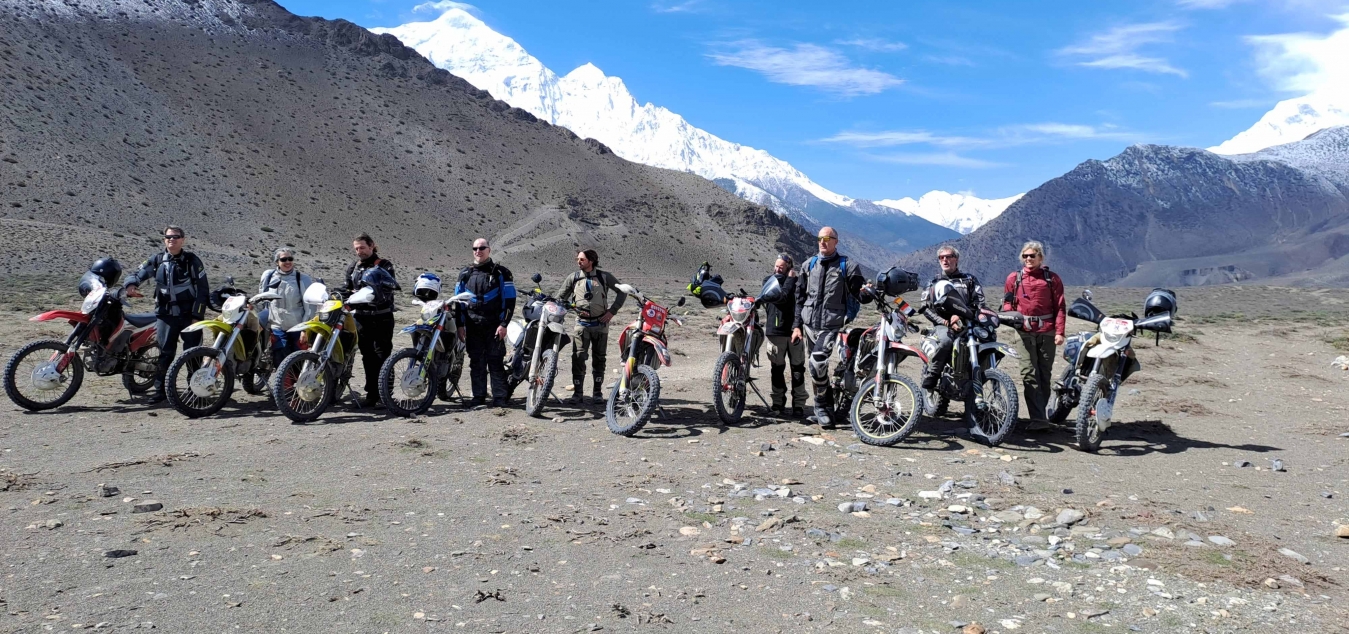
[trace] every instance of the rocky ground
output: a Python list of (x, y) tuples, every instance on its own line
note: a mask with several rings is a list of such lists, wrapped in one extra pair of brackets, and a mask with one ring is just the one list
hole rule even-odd
[[(313, 425), (293, 426), (262, 399), (243, 395), (217, 417), (196, 421), (128, 399), (116, 379), (91, 377), (71, 405), (50, 413), (26, 413), (7, 403), (0, 407), (1, 631), (126, 629), (336, 632), (836, 631), (853, 632), (1345, 632), (1349, 553), (1346, 471), (1348, 372), (1330, 366), (1349, 335), (1349, 292), (1225, 287), (1182, 291), (1179, 336), (1137, 345), (1143, 368), (1119, 403), (1121, 421), (1095, 456), (1075, 451), (1066, 433), (1018, 434), (994, 450), (952, 434), (955, 420), (928, 421), (910, 440), (888, 450), (860, 445), (847, 429), (827, 430), (753, 414), (737, 427), (719, 426), (709, 402), (713, 315), (698, 309), (673, 338), (675, 366), (661, 370), (665, 415), (633, 439), (611, 435), (594, 407), (550, 406), (541, 420), (528, 418), (516, 407), (470, 411), (440, 403), (425, 418), (401, 419), (340, 406)], [(20, 321), (32, 308), (10, 302), (1, 316), (0, 353), (57, 328)], [(1104, 306), (1134, 306), (1143, 291), (1099, 292)]]

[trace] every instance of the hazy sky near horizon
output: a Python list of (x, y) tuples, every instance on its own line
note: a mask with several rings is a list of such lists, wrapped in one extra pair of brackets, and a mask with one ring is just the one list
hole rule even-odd
[[(1107, 159), (1134, 142), (1208, 147), (1249, 127), (1279, 100), (1342, 84), (1349, 53), (1349, 0), (1143, 0), (1136, 2), (998, 2), (812, 3), (759, 0), (591, 0), (587, 1), (479, 0), (469, 9), (494, 29), (510, 37), (559, 75), (587, 62), (624, 81), (639, 102), (661, 105), (724, 139), (767, 150), (838, 194), (875, 200), (920, 195), (928, 190), (969, 191), (988, 199), (1024, 192), (1088, 159)], [(346, 19), (368, 28), (434, 19), (450, 3), (407, 0), (281, 0), (292, 13)]]

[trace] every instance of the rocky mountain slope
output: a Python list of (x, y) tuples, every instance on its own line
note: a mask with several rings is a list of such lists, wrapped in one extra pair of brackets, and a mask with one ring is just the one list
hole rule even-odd
[(194, 249), (216, 270), (257, 275), (273, 249), (287, 243), (299, 248), (301, 269), (335, 276), (348, 259), (352, 235), (369, 230), (406, 280), (424, 269), (450, 273), (470, 260), (469, 241), (480, 235), (494, 239), (497, 257), (523, 277), (540, 268), (554, 280), (570, 269), (577, 247), (597, 245), (606, 267), (633, 281), (682, 279), (706, 259), (730, 275), (761, 276), (776, 252), (814, 250), (810, 234), (770, 209), (741, 200), (697, 176), (624, 161), (607, 148), (495, 99), (427, 61), (390, 35), (375, 35), (348, 22), (296, 17), (269, 0), (72, 0), (46, 3), (0, 0), (0, 222), (8, 237), (0, 274), (77, 273), (104, 252), (135, 263), (158, 247), (159, 230), (169, 221), (185, 225)]
[(566, 127), (581, 136), (600, 140), (622, 157), (640, 163), (697, 174), (746, 199), (787, 214), (811, 230), (830, 224), (840, 229), (847, 244), (873, 266), (882, 266), (903, 252), (955, 237), (958, 226), (977, 226), (993, 215), (976, 207), (1005, 208), (1007, 203), (970, 198), (970, 207), (941, 208), (940, 195), (928, 211), (928, 196), (913, 204), (887, 208), (832, 192), (768, 152), (725, 140), (695, 126), (678, 114), (652, 103), (640, 104), (619, 77), (608, 76), (589, 62), (564, 75), (556, 74), (512, 39), (497, 32), (463, 9), (451, 7), (436, 19), (372, 31), (392, 34), (436, 64), (497, 97), (550, 123)]
[[(962, 266), (994, 285), (1018, 266), (1017, 257), (1022, 241), (1038, 238), (1049, 246), (1049, 265), (1071, 284), (1167, 285), (1178, 286), (1253, 280), (1327, 286), (1349, 286), (1349, 187), (1342, 167), (1349, 156), (1349, 126), (1325, 130), (1305, 140), (1238, 157), (1223, 157), (1200, 149), (1150, 145), (1133, 146), (1108, 161), (1089, 161), (1029, 192), (998, 218), (956, 243), (962, 252)], [(901, 257), (898, 264), (930, 275), (935, 272), (935, 247)]]

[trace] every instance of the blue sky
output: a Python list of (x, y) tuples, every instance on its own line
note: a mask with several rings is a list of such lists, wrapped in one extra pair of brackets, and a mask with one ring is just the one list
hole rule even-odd
[[(1203, 146), (1212, 146), (1249, 127), (1278, 100), (1296, 95), (1282, 78), (1308, 65), (1349, 64), (1314, 46), (1319, 39), (1349, 26), (1349, 0), (1142, 0), (1133, 2), (1025, 1), (1007, 2), (939, 1), (814, 3), (759, 0), (508, 1), (476, 0), (474, 12), (492, 28), (514, 39), (560, 75), (588, 61), (623, 79), (638, 100), (664, 106), (724, 139), (768, 150), (837, 193), (871, 199), (917, 196), (929, 190), (971, 191), (984, 198), (1024, 192), (1090, 158), (1106, 159), (1134, 142)], [(292, 13), (346, 19), (369, 28), (433, 19), (438, 11), (404, 0), (281, 0)], [(1312, 43), (1302, 54), (1287, 42)]]

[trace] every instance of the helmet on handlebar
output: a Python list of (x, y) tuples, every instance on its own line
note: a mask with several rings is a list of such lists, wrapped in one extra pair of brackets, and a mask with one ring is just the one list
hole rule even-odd
[(123, 268), (117, 260), (113, 258), (100, 258), (91, 265), (89, 272), (93, 273), (99, 277), (107, 287), (111, 287), (115, 285), (119, 282), (123, 272)]
[(433, 273), (426, 272), (419, 275), (414, 285), (414, 289), (413, 293), (415, 297), (423, 301), (431, 301), (438, 298), (441, 288), (441, 279)]
[(919, 289), (917, 274), (897, 267), (893, 267), (878, 275), (876, 281), (876, 288), (882, 291), (885, 295), (895, 297)]
[(1170, 314), (1174, 316), (1178, 309), (1177, 299), (1174, 293), (1168, 289), (1156, 288), (1149, 294), (1144, 303), (1145, 317), (1150, 317), (1161, 314)]

